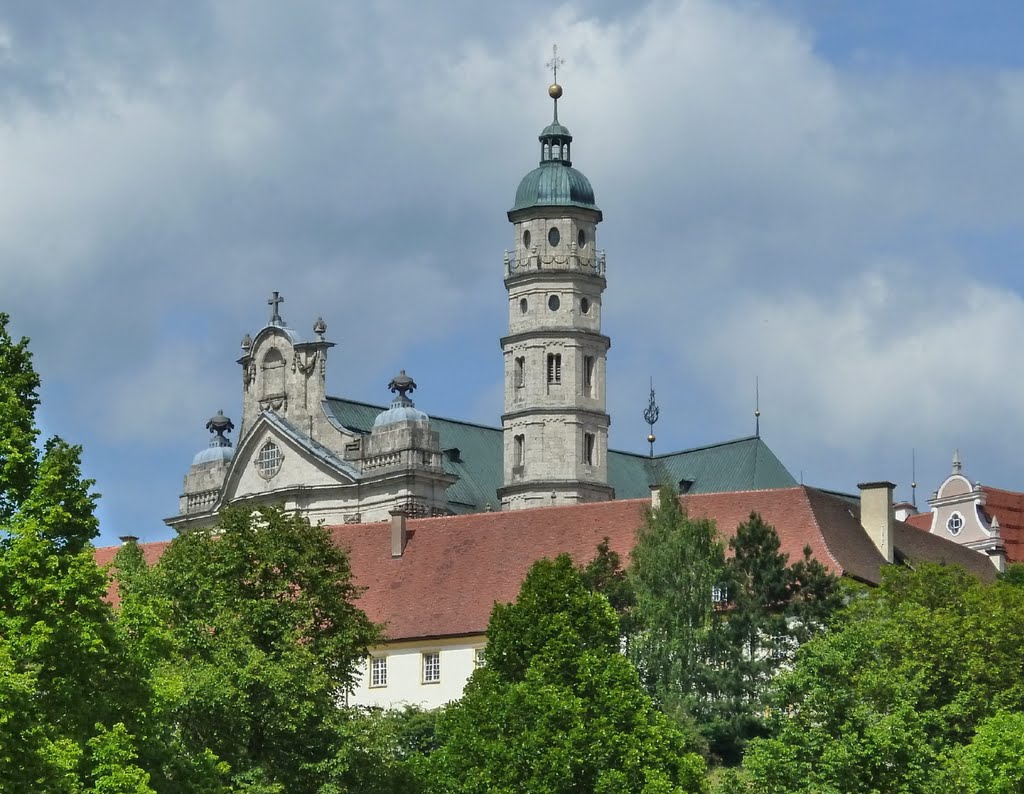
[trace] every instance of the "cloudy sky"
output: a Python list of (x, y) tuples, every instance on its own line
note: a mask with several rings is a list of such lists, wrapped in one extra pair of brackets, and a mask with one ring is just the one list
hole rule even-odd
[(657, 429), (662, 452), (751, 434), (755, 376), (760, 378), (762, 435), (796, 477), (824, 486), (851, 490), (859, 480), (890, 478), (909, 497), (911, 449), (917, 449), (919, 499), (938, 486), (958, 445), (970, 476), (991, 485), (1023, 489), (1024, 394), (1024, 61), (1018, 41), (1024, 18), (1017, 1), (684, 0), (646, 3), (188, 2), (25, 3), (3, 0), (0, 7), (0, 307), (12, 315), (12, 332), (29, 336), (43, 380), (42, 427), (85, 446), (85, 467), (101, 492), (102, 543), (128, 533), (163, 539), (192, 455), (207, 444), (206, 419), (220, 408), (237, 419), (240, 407), (239, 339), (267, 321), (269, 292), (282, 292), (284, 319), (305, 334), (321, 314), (335, 343), (327, 377), (331, 393), (384, 403), (388, 379), (402, 366), (418, 380), (417, 404), (429, 413), (497, 424), (502, 407), (499, 339), (506, 323), (501, 254), (513, 241), (505, 215), (520, 177), (536, 165), (538, 132), (550, 119), (545, 63), (556, 40), (563, 58), (561, 118), (574, 133), (574, 164), (590, 177), (605, 215), (599, 242), (609, 257), (604, 329), (611, 337), (609, 397), (613, 447), (642, 450), (648, 378), (654, 376), (663, 415)]

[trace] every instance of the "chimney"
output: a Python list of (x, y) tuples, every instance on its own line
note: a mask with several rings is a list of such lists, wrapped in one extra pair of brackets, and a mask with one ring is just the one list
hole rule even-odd
[(650, 485), (651, 509), (656, 511), (660, 506), (660, 495), (661, 485)]
[(398, 558), (402, 557), (408, 540), (407, 519), (406, 513), (401, 510), (390, 511), (391, 521), (391, 554), (392, 558)]
[(119, 539), (123, 545), (136, 544), (139, 540), (138, 536), (130, 535), (119, 536)]
[(895, 518), (892, 498), (895, 484), (887, 481), (860, 483), (860, 513), (862, 526), (887, 562), (893, 562), (894, 558), (893, 538)]

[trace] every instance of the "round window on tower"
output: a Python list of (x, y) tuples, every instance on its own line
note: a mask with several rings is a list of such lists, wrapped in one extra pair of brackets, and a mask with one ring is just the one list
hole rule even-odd
[(560, 299), (558, 295), (550, 295), (548, 301), (548, 306), (551, 311), (557, 311), (560, 306)]
[(523, 233), (522, 240), (524, 248), (529, 249), (531, 244), (531, 235), (529, 230), (525, 230)]
[(555, 247), (559, 245), (560, 239), (560, 235), (559, 231), (557, 227), (550, 227), (548, 234), (548, 241), (550, 246)]
[(519, 305), (520, 311), (522, 314), (526, 314), (528, 310), (528, 302), (526, 298), (521, 298)]
[(579, 229), (577, 237), (577, 243), (579, 248), (585, 248), (587, 243), (587, 236), (585, 230)]
[(589, 299), (585, 297), (581, 299), (580, 306), (581, 311), (584, 315), (589, 313), (590, 305)]

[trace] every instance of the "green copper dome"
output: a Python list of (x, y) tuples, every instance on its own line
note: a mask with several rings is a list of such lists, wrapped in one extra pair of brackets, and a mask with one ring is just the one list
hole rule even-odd
[(567, 128), (558, 121), (556, 101), (554, 120), (540, 133), (541, 151), (541, 161), (539, 166), (524, 177), (518, 186), (514, 205), (510, 212), (540, 206), (572, 206), (600, 211), (596, 205), (593, 188), (584, 174), (572, 167), (570, 155), (572, 136)]
[(593, 189), (586, 176), (563, 161), (546, 161), (523, 178), (518, 187), (512, 211), (538, 206), (573, 206), (597, 210)]

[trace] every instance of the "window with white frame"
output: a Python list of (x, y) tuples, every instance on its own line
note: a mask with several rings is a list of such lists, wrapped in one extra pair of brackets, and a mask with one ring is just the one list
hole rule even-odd
[(261, 476), (268, 479), (277, 474), (280, 468), (283, 457), (280, 447), (270, 440), (269, 440), (259, 449), (256, 461), (258, 471)]
[(440, 683), (440, 652), (422, 653), (422, 681), (424, 684), (431, 683)]
[(711, 595), (713, 604), (717, 605), (726, 603), (728, 600), (728, 588), (726, 584), (717, 584), (712, 587)]
[(370, 660), (370, 687), (374, 688), (387, 686), (387, 657), (383, 656), (373, 656)]
[(485, 666), (486, 662), (485, 655), (485, 648), (476, 648), (474, 651), (474, 668), (477, 669)]

